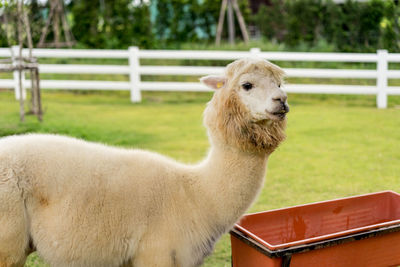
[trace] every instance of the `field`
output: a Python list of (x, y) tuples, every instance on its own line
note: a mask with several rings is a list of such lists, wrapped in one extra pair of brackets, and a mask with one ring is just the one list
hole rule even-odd
[[(379, 111), (375, 106), (375, 96), (363, 96), (289, 95), (291, 110), (288, 116), (287, 139), (270, 158), (264, 187), (258, 199), (249, 212), (259, 211), (389, 189), (400, 192), (400, 97), (389, 97), (389, 109)], [(143, 102), (139, 104), (130, 104), (128, 92), (98, 92), (90, 93), (74, 92), (45, 92), (43, 98), (45, 113), (43, 122), (39, 123), (33, 116), (28, 116), (26, 123), (20, 123), (18, 117), (18, 105), (10, 91), (0, 91), (0, 136), (29, 132), (42, 132), (63, 134), (123, 147), (137, 147), (160, 152), (183, 162), (192, 163), (201, 160), (206, 154), (209, 147), (205, 130), (202, 125), (202, 112), (211, 95), (207, 93), (145, 93)], [(204, 266), (230, 266), (230, 253), (229, 238), (226, 234), (217, 245), (214, 254), (206, 260)], [(26, 266), (47, 266), (34, 254), (30, 258)]]

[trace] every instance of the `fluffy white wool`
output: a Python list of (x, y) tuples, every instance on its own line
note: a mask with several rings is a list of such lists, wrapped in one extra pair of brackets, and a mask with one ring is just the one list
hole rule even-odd
[[(205, 121), (212, 147), (206, 159), (197, 165), (185, 165), (158, 154), (146, 151), (122, 149), (62, 136), (33, 134), (0, 138), (0, 267), (23, 266), (27, 255), (34, 249), (52, 266), (62, 267), (81, 266), (105, 267), (120, 266), (151, 267), (179, 266), (183, 267), (198, 266), (211, 251), (216, 240), (224, 233), (228, 231), (253, 202), (262, 186), (268, 156), (284, 138), (285, 119), (274, 121), (265, 117), (260, 120), (253, 117), (251, 99), (247, 97), (246, 103), (241, 102), (241, 78), (245, 73), (249, 79), (268, 81), (254, 90), (269, 90), (265, 97), (270, 98), (280, 93), (277, 84), (282, 82), (282, 72), (279, 68), (264, 60), (244, 59), (233, 63), (227, 67), (226, 75), (217, 79), (223, 82), (205, 111)], [(202, 80), (207, 84), (211, 77)]]

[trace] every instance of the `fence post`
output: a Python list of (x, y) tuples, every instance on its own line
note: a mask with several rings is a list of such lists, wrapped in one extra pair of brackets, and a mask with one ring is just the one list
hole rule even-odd
[(139, 57), (139, 48), (137, 47), (129, 47), (129, 56), (130, 76), (129, 74), (130, 80), (130, 88), (131, 92), (130, 96), (131, 98), (131, 102), (139, 102), (141, 101), (140, 80), (140, 74), (139, 70), (140, 66)]
[(377, 65), (377, 107), (380, 108), (387, 108), (387, 90), (388, 80), (387, 76), (388, 66), (388, 51), (386, 50), (378, 50), (377, 53), (378, 58)]
[[(15, 96), (16, 100), (20, 100), (20, 92), (22, 91), (22, 97), (25, 101), (26, 97), (26, 89), (24, 85), (25, 83), (25, 73), (26, 72), (22, 71), (22, 89), (21, 91), (19, 87), (20, 86), (19, 79), (19, 75), (18, 70), (14, 70), (13, 73), (14, 86)], [(21, 59), (18, 59), (19, 55), (19, 46), (12, 46), (12, 61), (13, 66), (15, 66), (19, 65)]]
[(252, 48), (251, 47), (250, 52), (252, 55), (253, 56), (258, 56), (258, 55), (261, 51), (261, 49), (259, 48)]

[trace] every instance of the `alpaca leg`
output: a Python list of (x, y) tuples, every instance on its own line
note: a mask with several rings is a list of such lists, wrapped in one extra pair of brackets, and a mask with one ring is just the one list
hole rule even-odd
[(1, 213), (0, 222), (0, 267), (15, 267), (24, 266), (25, 261), (27, 256), (27, 248), (28, 240), (26, 232), (26, 227), (24, 222), (21, 221), (25, 218), (23, 217), (17, 216), (17, 213), (11, 214), (11, 212), (3, 212), (4, 205), (0, 204), (1, 208), (0, 215)]
[(29, 239), (27, 228), (24, 204), (17, 186), (5, 178), (0, 176), (0, 267), (17, 267), (24, 266), (25, 261), (27, 256)]

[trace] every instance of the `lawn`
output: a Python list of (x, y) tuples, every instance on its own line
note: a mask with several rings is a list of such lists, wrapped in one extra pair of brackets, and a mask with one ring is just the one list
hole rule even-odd
[[(290, 111), (288, 118), (287, 139), (270, 158), (268, 165), (268, 172), (264, 186), (258, 199), (248, 212), (265, 210), (389, 189), (400, 192), (400, 97), (389, 97), (389, 108), (384, 110), (376, 109), (374, 96), (363, 96), (289, 95)], [(162, 153), (181, 161), (190, 163), (200, 161), (206, 154), (209, 147), (205, 131), (202, 125), (202, 112), (211, 94), (205, 93), (145, 93), (143, 102), (139, 104), (130, 104), (128, 92), (97, 92), (91, 93), (73, 92), (46, 92), (42, 95), (45, 110), (44, 121), (40, 124), (33, 116), (28, 116), (25, 123), (18, 122), (18, 105), (10, 91), (1, 91), (0, 96), (0, 136), (28, 132), (42, 132), (63, 134), (123, 147), (137, 147)], [(214, 254), (206, 260), (204, 266), (230, 266), (230, 253), (229, 238), (226, 234), (217, 245)], [(26, 266), (45, 266), (37, 256), (32, 255)]]

